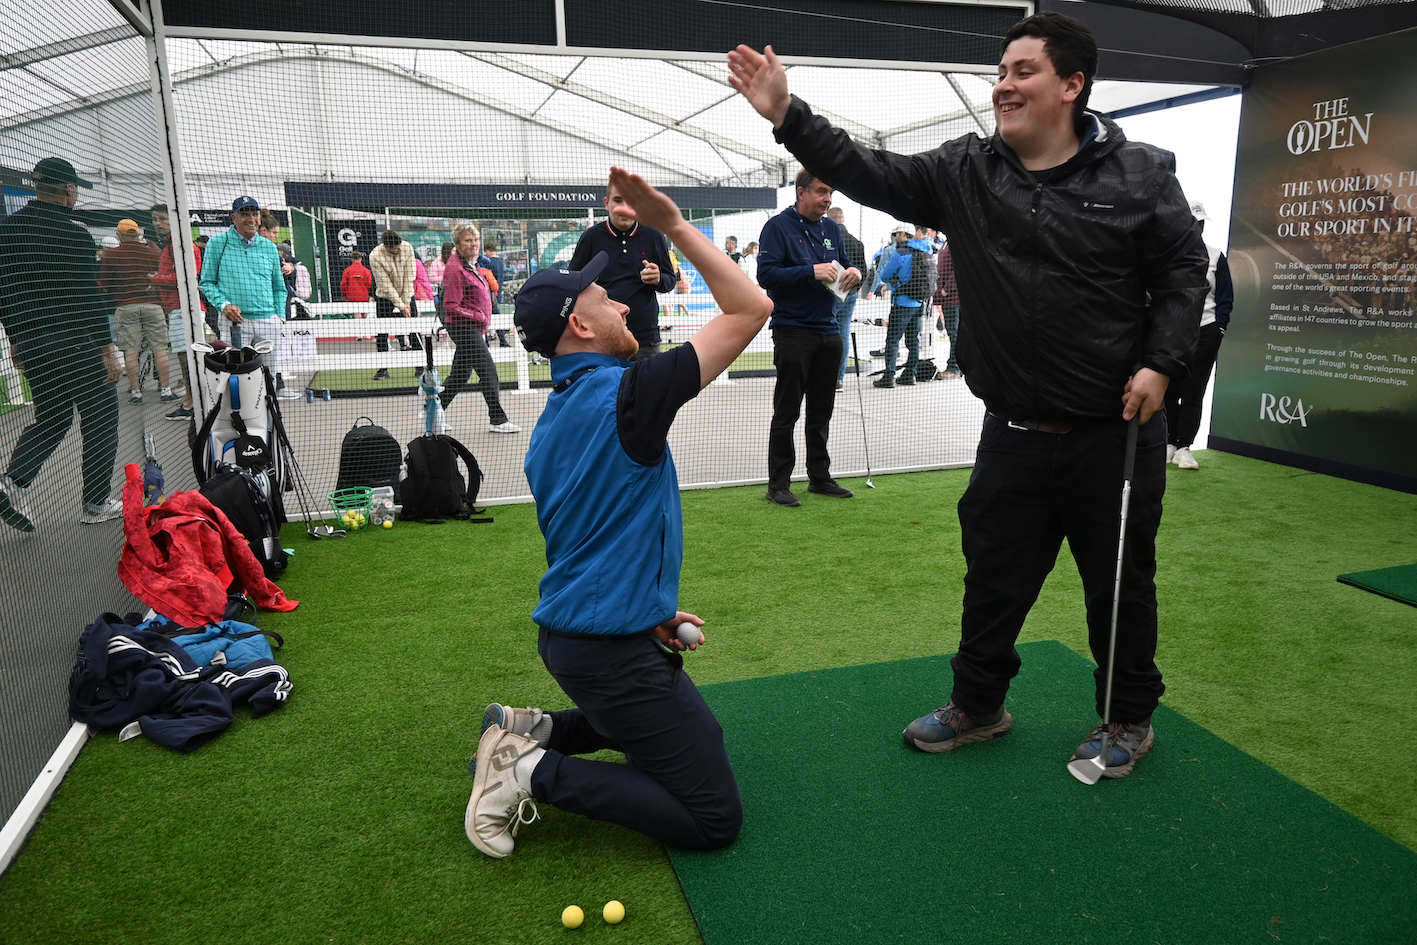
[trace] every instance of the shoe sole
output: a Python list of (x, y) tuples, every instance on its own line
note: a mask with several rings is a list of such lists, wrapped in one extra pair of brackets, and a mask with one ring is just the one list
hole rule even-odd
[(902, 734), (907, 744), (927, 753), (944, 753), (962, 745), (1004, 737), (1012, 727), (1012, 717), (1005, 709), (1000, 721), (990, 726), (973, 729), (953, 739), (932, 743), (910, 738), (903, 730)]
[(31, 519), (15, 507), (4, 494), (0, 492), (0, 519), (10, 526), (22, 532), (28, 533), (35, 531), (35, 525)]
[(489, 728), (493, 726), (503, 727), (510, 708), (496, 703), (488, 705), (484, 712), (479, 738), (486, 733)]
[[(476, 803), (486, 791), (491, 765), (483, 765), (476, 768), (473, 788), (465, 814), (465, 833), (469, 840), (477, 849), (490, 857), (498, 859), (505, 858), (508, 854), (497, 851), (488, 846), (475, 832), (475, 811)], [(488, 733), (485, 729), (479, 743), (479, 755), (485, 742), (490, 746), (488, 740)], [(492, 726), (497, 728), (493, 741), (500, 737), (503, 730), (498, 726)], [(492, 787), (500, 785), (500, 781)]]
[[(1153, 746), (1155, 738), (1154, 733), (1154, 727), (1148, 732), (1137, 752), (1126, 765), (1105, 768), (1101, 775), (1102, 779), (1118, 779), (1128, 776), (1132, 771), (1136, 763), (1141, 757), (1149, 752)], [(1077, 760), (1076, 754), (1073, 760)]]

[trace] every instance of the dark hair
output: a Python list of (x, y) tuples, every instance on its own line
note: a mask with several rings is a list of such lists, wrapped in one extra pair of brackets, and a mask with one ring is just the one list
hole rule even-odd
[(401, 238), (397, 232), (392, 229), (386, 229), (381, 235), (380, 240), (384, 245), (389, 246), (397, 245), (401, 242)]
[(357, 260), (362, 259), (364, 255), (361, 251), (356, 250), (351, 253), (351, 260)]
[(446, 241), (441, 244), (440, 255), (441, 261), (445, 263), (450, 259), (455, 247), (451, 241)]
[(795, 187), (802, 190), (810, 190), (813, 184), (818, 178), (803, 167), (797, 174), (795, 178)]
[(1087, 25), (1078, 20), (1054, 11), (1044, 11), (1025, 18), (1009, 29), (1001, 43), (1001, 55), (1014, 40), (1026, 37), (1036, 37), (1044, 40), (1044, 50), (1059, 77), (1066, 79), (1079, 72), (1084, 75), (1083, 89), (1073, 104), (1075, 121), (1081, 119), (1089, 98), (1098, 65), (1098, 53), (1095, 37)]
[(496, 251), (498, 247), (494, 241), (490, 240), (486, 240), (483, 244), (483, 252)]
[(150, 213), (157, 212), (164, 213), (168, 213), (169, 211), (168, 205), (164, 203), (157, 203), (150, 207)]
[(272, 212), (263, 209), (260, 212), (260, 219), (259, 226), (268, 230), (273, 230), (278, 231), (280, 226), (279, 222)]

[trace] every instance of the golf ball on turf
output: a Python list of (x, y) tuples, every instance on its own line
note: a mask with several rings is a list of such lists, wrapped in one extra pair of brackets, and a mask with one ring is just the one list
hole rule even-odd
[(680, 624), (676, 629), (676, 635), (679, 640), (687, 646), (697, 644), (701, 642), (703, 638), (702, 630), (687, 621)]
[(562, 919), (563, 925), (569, 929), (575, 929), (580, 927), (584, 920), (584, 914), (581, 908), (576, 905), (569, 905), (562, 913)]
[(622, 903), (616, 900), (612, 900), (606, 904), (603, 911), (603, 915), (606, 922), (610, 924), (617, 924), (623, 920), (625, 916), (625, 909)]
[(393, 522), (390, 520), (385, 520), (383, 523), (383, 527), (386, 529), (391, 529), (393, 526)]

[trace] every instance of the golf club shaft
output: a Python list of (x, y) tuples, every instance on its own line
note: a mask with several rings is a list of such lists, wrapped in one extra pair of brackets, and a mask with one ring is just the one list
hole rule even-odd
[(1103, 758), (1105, 768), (1108, 731), (1107, 727), (1110, 723), (1111, 706), (1115, 660), (1115, 652), (1126, 539), (1126, 532), (1140, 418), (1139, 412), (1129, 421), (1125, 453), (1118, 550), (1109, 638), (1107, 672), (1104, 699), (1103, 726), (1099, 757)]
[(857, 345), (856, 333), (852, 330), (851, 335), (852, 350), (856, 379), (856, 385), (858, 396), (858, 407), (860, 415), (863, 434), (863, 446), (867, 471), (867, 486), (873, 488), (868, 442), (866, 421), (864, 415), (864, 401), (862, 395), (859, 351)]

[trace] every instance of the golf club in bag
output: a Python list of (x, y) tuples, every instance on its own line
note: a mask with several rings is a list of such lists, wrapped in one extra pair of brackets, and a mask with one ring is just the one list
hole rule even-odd
[(864, 413), (864, 401), (862, 395), (862, 376), (860, 368), (860, 360), (856, 334), (853, 330), (851, 334), (852, 349), (856, 378), (856, 387), (858, 395), (858, 405), (863, 433), (863, 448), (865, 452), (865, 458), (867, 473), (866, 486), (874, 490), (869, 457), (869, 447), (867, 439), (867, 428)]
[(426, 366), (420, 377), (420, 388), (424, 401), (425, 435), (446, 434), (447, 426), (445, 412), (439, 396), (443, 389), (434, 362), (432, 336), (428, 337), (424, 346), (426, 353)]
[(192, 441), (193, 469), (199, 484), (204, 483), (224, 464), (249, 470), (280, 522), (288, 521), (284, 503), (284, 492), (294, 492), (310, 538), (345, 537), (345, 532), (330, 525), (299, 465), (282, 421), (272, 375), (264, 365), (264, 356), (274, 347), (269, 341), (239, 349), (220, 343), (213, 345), (198, 342), (191, 347), (201, 355), (207, 386), (213, 405)]
[(1118, 551), (1111, 618), (1100, 750), (1094, 758), (1076, 759), (1068, 763), (1068, 770), (1079, 781), (1086, 784), (1096, 784), (1105, 774), (1112, 695), (1116, 641), (1129, 505), (1135, 461), (1140, 415), (1140, 411), (1129, 421), (1125, 451)]

